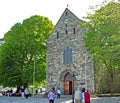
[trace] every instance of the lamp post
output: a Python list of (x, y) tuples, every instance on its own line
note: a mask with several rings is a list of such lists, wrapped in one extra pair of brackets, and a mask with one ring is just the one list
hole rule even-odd
[(34, 63), (33, 74), (33, 96), (34, 98), (35, 87), (34, 89), (35, 79), (35, 61), (34, 59)]
[(84, 54), (85, 62), (85, 83), (87, 89), (87, 74), (86, 63), (86, 54)]
[(72, 103), (74, 103), (74, 82), (75, 74), (73, 72), (72, 77)]

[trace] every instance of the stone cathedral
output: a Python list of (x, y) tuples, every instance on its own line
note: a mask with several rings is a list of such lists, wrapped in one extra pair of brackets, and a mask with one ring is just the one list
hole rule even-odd
[(84, 28), (81, 29), (77, 26), (83, 22), (82, 20), (81, 20), (77, 17), (67, 8), (66, 8), (62, 15), (55, 26), (55, 27), (51, 34), (47, 40), (46, 65), (47, 65), (46, 70), (46, 88), (48, 92), (53, 86), (55, 89), (60, 88), (62, 94), (67, 95), (71, 95), (75, 89), (76, 90), (78, 88), (83, 87), (87, 88), (91, 93), (94, 93), (94, 64), (92, 55), (90, 55), (84, 46), (82, 42), (84, 36), (84, 32), (88, 29)]

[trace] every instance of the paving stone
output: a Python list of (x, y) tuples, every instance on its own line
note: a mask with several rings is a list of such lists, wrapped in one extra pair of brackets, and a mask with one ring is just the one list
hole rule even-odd
[[(36, 98), (30, 97), (27, 99), (20, 97), (10, 97), (0, 96), (0, 103), (49, 103), (48, 98)], [(102, 97), (100, 98), (91, 98), (91, 103), (120, 103), (120, 97)], [(58, 99), (56, 98), (54, 103), (72, 103), (72, 100), (69, 98), (64, 98)]]

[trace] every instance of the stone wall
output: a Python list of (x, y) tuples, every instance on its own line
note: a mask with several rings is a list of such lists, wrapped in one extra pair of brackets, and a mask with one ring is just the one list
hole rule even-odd
[[(46, 60), (47, 65), (46, 69), (47, 77), (46, 75), (47, 85), (47, 90), (49, 91), (51, 87), (60, 88), (64, 93), (64, 77), (67, 72), (74, 73), (75, 75), (74, 87), (75, 89), (79, 87), (86, 87), (90, 92), (94, 92), (94, 68), (93, 59), (91, 55), (87, 52), (82, 42), (84, 36), (84, 32), (88, 29), (85, 28), (81, 29), (77, 26), (82, 23), (82, 20), (79, 20), (69, 9), (65, 9), (64, 13), (63, 13), (50, 36), (47, 41), (47, 56)], [(71, 47), (72, 49), (72, 63), (64, 63), (63, 60), (63, 52), (66, 47)]]

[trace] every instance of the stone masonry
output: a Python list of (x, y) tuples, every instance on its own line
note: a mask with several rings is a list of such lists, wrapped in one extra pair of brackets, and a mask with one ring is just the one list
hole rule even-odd
[[(67, 8), (66, 8), (59, 20), (50, 36), (49, 37), (47, 41), (47, 56), (46, 61), (47, 65), (46, 70), (46, 78), (47, 82), (46, 89), (49, 91), (51, 87), (60, 88), (63, 94), (65, 93), (65, 77), (68, 73), (69, 75), (66, 80), (66, 81), (70, 81), (72, 80), (72, 84), (68, 84), (71, 85), (72, 85), (72, 88), (69, 88), (73, 90), (73, 74), (75, 75), (74, 78), (74, 89), (76, 89), (80, 87), (84, 87), (88, 89), (91, 93), (94, 93), (94, 64), (92, 55), (90, 55), (84, 46), (82, 42), (84, 36), (84, 32), (88, 29), (84, 28), (82, 28), (82, 29), (78, 27), (82, 22), (82, 20), (81, 20), (77, 17)], [(70, 62), (66, 63), (64, 63), (64, 49), (68, 47), (72, 48), (72, 52)]]

